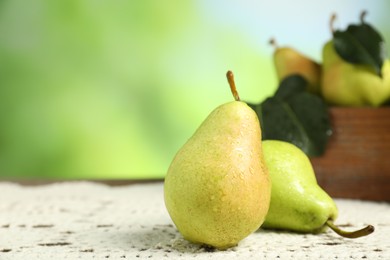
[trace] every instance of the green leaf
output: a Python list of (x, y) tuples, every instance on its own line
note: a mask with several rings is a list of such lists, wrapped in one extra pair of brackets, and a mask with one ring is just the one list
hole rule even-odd
[(381, 70), (383, 63), (387, 56), (384, 41), (379, 32), (370, 25), (366, 23), (363, 23), (359, 25), (349, 25), (345, 31), (336, 30), (333, 34), (333, 40), (335, 49), (339, 56), (349, 63), (358, 64), (363, 64), (371, 66), (380, 77), (381, 75)]
[(308, 136), (303, 127), (300, 123), (297, 117), (289, 105), (285, 102), (275, 97), (266, 99), (261, 105), (262, 111), (262, 140), (280, 140), (292, 143), (301, 148), (305, 153), (309, 153), (310, 141)]
[(307, 147), (309, 155), (320, 155), (324, 153), (328, 139), (332, 131), (330, 125), (327, 107), (322, 99), (318, 96), (305, 92), (298, 95), (296, 95), (289, 100), (289, 104), (291, 108), (296, 116), (298, 120), (306, 131), (311, 145)]
[(286, 79), (282, 80), (277, 90), (276, 91), (274, 96), (279, 98), (282, 100), (288, 99), (290, 97), (298, 93), (303, 92), (305, 91), (308, 84), (308, 82), (302, 76), (298, 74), (295, 74), (290, 76)]
[(305, 91), (307, 82), (304, 78), (298, 75), (293, 75), (284, 79), (273, 97), (268, 98), (259, 104), (248, 104), (252, 107), (259, 117), (262, 129), (262, 140), (281, 140), (295, 144), (309, 156), (319, 156), (324, 153), (328, 139), (331, 133), (331, 129), (330, 124), (327, 107), (323, 100), (318, 96)]

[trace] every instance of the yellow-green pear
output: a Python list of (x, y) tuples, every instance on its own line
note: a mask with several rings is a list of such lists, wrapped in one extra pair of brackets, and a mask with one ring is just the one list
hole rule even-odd
[(331, 227), (335, 232), (342, 236), (350, 238), (354, 238), (370, 234), (374, 231), (373, 227), (369, 226), (357, 231), (349, 232), (341, 230), (332, 223), (338, 217), (338, 210), (334, 201), (318, 184), (310, 161), (306, 154), (293, 144), (287, 142), (274, 140), (263, 141), (263, 153), (272, 183), (271, 200), (270, 207), (262, 228), (266, 228), (286, 230), (305, 233), (318, 233), (324, 231), (327, 227)]
[(352, 64), (345, 61), (338, 55), (334, 48), (333, 41), (328, 41), (323, 48), (323, 70), (321, 82), (321, 92), (324, 99), (331, 105), (360, 107), (363, 106), (369, 106), (378, 107), (390, 99), (390, 60), (386, 60), (382, 66), (381, 73), (382, 77), (378, 76), (374, 69), (367, 65)]
[(175, 225), (184, 238), (195, 243), (206, 245), (220, 249), (225, 249), (233, 246), (259, 228), (263, 222), (269, 207), (271, 185), (266, 166), (263, 160), (261, 140), (261, 132), (258, 118), (254, 111), (245, 103), (240, 101), (234, 85), (232, 72), (228, 72), (228, 77), (231, 88), (236, 100), (222, 105), (213, 110), (192, 136), (177, 153), (172, 162), (166, 175), (164, 187), (164, 194), (166, 207)]
[(336, 205), (332, 199), (317, 183), (315, 175), (311, 164), (307, 156), (296, 146), (287, 142), (272, 140), (265, 140), (263, 144), (264, 157), (267, 165), (272, 182), (271, 203), (269, 211), (265, 221), (263, 227), (292, 230), (302, 232), (314, 232), (321, 231), (324, 227), (327, 220), (332, 220), (336, 219), (338, 212)]
[(291, 75), (298, 74), (305, 78), (308, 82), (308, 91), (315, 94), (319, 94), (320, 92), (321, 69), (321, 65), (317, 62), (293, 48), (286, 46), (282, 47), (278, 47), (274, 39), (271, 39), (270, 42), (275, 48), (273, 56), (273, 60), (278, 80), (281, 81), (286, 77)]

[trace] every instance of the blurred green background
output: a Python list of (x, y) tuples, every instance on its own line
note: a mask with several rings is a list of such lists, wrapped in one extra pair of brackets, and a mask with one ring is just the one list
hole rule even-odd
[(118, 178), (122, 179), (145, 178), (162, 178), (176, 152), (214, 107), (232, 99), (225, 76), (227, 69), (233, 70), (241, 98), (247, 101), (259, 102), (274, 92), (277, 83), (272, 61), (273, 48), (267, 42), (273, 36), (280, 45), (289, 45), (320, 62), (322, 45), (331, 37), (328, 24), (331, 13), (338, 12), (336, 27), (343, 28), (350, 22), (358, 22), (358, 16), (363, 9), (368, 10), (367, 22), (376, 26), (385, 37), (389, 49), (390, 34), (389, 1), (311, 1), (307, 0), (293, 1), (212, 1), (200, 0), (183, 1), (57, 0), (1, 0), (0, 5), (0, 178)]

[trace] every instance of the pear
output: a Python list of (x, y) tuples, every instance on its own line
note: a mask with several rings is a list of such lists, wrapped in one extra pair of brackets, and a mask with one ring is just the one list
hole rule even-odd
[(321, 90), (323, 98), (330, 104), (334, 105), (355, 107), (368, 106), (378, 107), (390, 99), (390, 60), (385, 60), (382, 66), (381, 73), (382, 77), (379, 77), (376, 73), (374, 69), (369, 66), (349, 63), (343, 60), (337, 53), (334, 48), (333, 41), (328, 41), (323, 48), (323, 73), (321, 81)]
[(270, 42), (275, 48), (273, 56), (273, 60), (279, 82), (288, 76), (298, 74), (305, 78), (308, 82), (308, 91), (314, 94), (319, 94), (320, 92), (321, 69), (321, 65), (307, 56), (301, 53), (295, 49), (287, 46), (283, 47), (279, 47), (276, 43), (275, 39), (271, 39)]
[(240, 101), (233, 80), (233, 75), (229, 70), (227, 74), (232, 92), (236, 100), (222, 105), (213, 110), (191, 137), (176, 154), (166, 174), (164, 186), (164, 194), (166, 207), (175, 225), (184, 238), (194, 243), (202, 244), (222, 250), (233, 246), (259, 228), (263, 222), (269, 208), (271, 184), (269, 179), (268, 172), (263, 160), (261, 141), (261, 132), (258, 118), (254, 111), (245, 103)]
[(338, 210), (336, 205), (332, 198), (318, 185), (312, 166), (308, 157), (296, 146), (288, 142), (272, 140), (267, 140), (262, 143), (264, 157), (272, 183), (271, 200), (270, 207), (262, 228), (267, 228), (287, 230), (305, 233), (318, 233), (324, 231), (327, 227), (331, 227), (335, 232), (342, 236), (350, 238), (355, 238), (372, 233), (374, 229), (371, 225), (360, 230), (351, 232), (341, 230), (333, 224), (338, 215)]
[[(333, 40), (330, 40), (324, 45), (322, 53), (323, 67), (321, 82), (321, 93), (326, 102), (332, 105), (356, 107), (367, 106), (377, 107), (390, 100), (390, 60), (384, 60), (381, 70), (381, 77), (376, 73), (375, 69), (370, 66), (362, 64), (355, 64), (347, 62), (339, 56), (335, 49)], [(330, 30), (334, 33), (333, 25), (336, 15), (332, 14), (330, 22)], [(361, 17), (361, 22), (364, 23), (364, 17), (367, 12), (362, 12)]]

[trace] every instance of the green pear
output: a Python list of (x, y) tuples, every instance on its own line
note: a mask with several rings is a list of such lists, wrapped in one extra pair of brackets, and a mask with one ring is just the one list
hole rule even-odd
[(287, 230), (305, 233), (318, 233), (324, 231), (327, 227), (331, 227), (335, 232), (342, 236), (350, 238), (355, 238), (372, 233), (374, 229), (371, 225), (357, 231), (349, 232), (341, 230), (332, 223), (338, 217), (338, 210), (334, 201), (318, 184), (309, 158), (296, 146), (287, 142), (272, 140), (267, 140), (262, 143), (264, 157), (272, 183), (271, 200), (269, 211), (262, 227), (267, 228)]
[(263, 142), (264, 156), (272, 182), (271, 203), (269, 211), (263, 226), (264, 227), (279, 229), (284, 229), (302, 232), (317, 232), (323, 229), (327, 220), (332, 220), (336, 219), (338, 212), (336, 205), (332, 199), (317, 183), (312, 166), (308, 158), (299, 148), (292, 144), (283, 141), (267, 140)]
[(333, 105), (358, 107), (363, 106), (370, 106), (377, 107), (381, 105), (390, 98), (390, 60), (385, 61), (381, 69), (382, 77), (379, 77), (371, 66), (364, 65), (352, 64), (345, 61), (338, 55), (333, 46), (333, 41), (328, 41), (323, 48), (323, 73), (321, 81), (321, 89), (322, 95), (327, 102)]
[[(184, 238), (195, 243), (202, 244), (220, 249), (225, 249), (233, 246), (259, 228), (263, 222), (269, 208), (271, 184), (269, 179), (268, 172), (263, 160), (261, 140), (261, 132), (258, 118), (254, 111), (245, 103), (240, 101), (234, 85), (230, 85), (236, 100), (222, 105), (213, 110), (191, 137), (176, 154), (167, 172), (164, 185), (164, 194), (166, 207), (175, 225)], [(233, 82), (233, 74), (228, 72), (229, 83)]]
[(282, 47), (278, 47), (274, 39), (271, 39), (270, 42), (275, 48), (273, 56), (273, 60), (279, 82), (288, 76), (298, 74), (305, 78), (308, 82), (308, 91), (314, 94), (319, 94), (320, 92), (321, 69), (321, 65), (307, 56), (303, 54), (295, 49), (291, 47), (286, 46)]
[[(377, 107), (390, 100), (390, 60), (385, 60), (382, 65), (381, 70), (381, 76), (379, 76), (373, 67), (366, 65), (349, 63), (339, 56), (334, 46), (334, 41), (330, 40), (324, 45), (322, 53), (323, 67), (321, 82), (321, 93), (324, 99), (332, 105), (358, 107), (367, 106)], [(330, 30), (334, 33), (333, 23), (336, 18), (336, 14), (333, 14), (330, 21)], [(360, 18), (363, 25), (364, 23), (365, 11), (363, 11)]]

